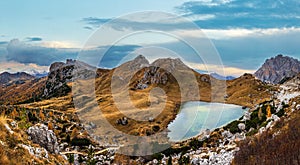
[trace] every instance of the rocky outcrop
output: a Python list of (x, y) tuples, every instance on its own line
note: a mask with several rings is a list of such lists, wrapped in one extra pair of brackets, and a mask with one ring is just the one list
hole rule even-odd
[(158, 59), (153, 62), (154, 63), (148, 64), (146, 60), (145, 62), (146, 58), (140, 55), (136, 59), (131, 62), (136, 63), (138, 58), (139, 60), (138, 61), (143, 61), (145, 65), (142, 66), (148, 66), (143, 69), (143, 73), (140, 79), (135, 86), (135, 89), (143, 89), (147, 88), (151, 84), (159, 84), (166, 85), (168, 81), (170, 81), (171, 78), (173, 74), (181, 75), (184, 73), (188, 72), (193, 73), (191, 69), (187, 66), (178, 58), (175, 59), (169, 58)]
[(35, 143), (39, 144), (40, 146), (45, 148), (47, 150), (52, 153), (57, 153), (59, 152), (59, 148), (56, 135), (55, 135), (53, 131), (48, 129), (48, 127), (43, 124), (37, 124), (37, 125), (30, 127), (27, 131), (28, 135), (29, 135), (31, 140)]
[(12, 83), (21, 84), (25, 82), (23, 81), (34, 79), (35, 77), (31, 75), (24, 72), (21, 72), (13, 73), (4, 72), (0, 74), (0, 84), (5, 85), (14, 84)]
[(52, 63), (49, 69), (50, 72), (52, 72), (56, 70), (57, 70), (65, 65), (65, 63), (63, 62), (56, 62)]
[(72, 82), (74, 78), (85, 79), (90, 78), (94, 78), (95, 74), (96, 68), (89, 65), (83, 62), (78, 61), (70, 59), (66, 59), (66, 63), (60, 62), (56, 62), (52, 64), (51, 64), (46, 84), (43, 95), (44, 98), (56, 97), (63, 96), (70, 92), (71, 88), (67, 85), (67, 83)]
[(30, 154), (31, 155), (35, 156), (37, 158), (41, 158), (48, 159), (49, 157), (47, 150), (44, 148), (38, 148), (30, 146), (31, 145), (20, 144), (19, 146), (27, 150)]
[(300, 87), (300, 73), (297, 74), (297, 75), (292, 78), (291, 78), (282, 84), (284, 86), (285, 86), (291, 90), (298, 91), (299, 91)]
[(170, 73), (165, 71), (165, 70), (155, 66), (150, 66), (145, 69), (142, 79), (138, 81), (138, 82), (135, 88), (138, 89), (143, 89), (147, 88), (150, 84), (161, 84), (165, 85), (167, 82), (170, 75)]
[(174, 58), (176, 59), (169, 58), (165, 58), (163, 59), (158, 59), (151, 64), (151, 65), (159, 67), (164, 69), (169, 72), (172, 72), (180, 70), (184, 70), (191, 69), (181, 61), (180, 58)]
[(300, 63), (298, 60), (291, 57), (281, 55), (277, 55), (277, 56), (266, 60), (262, 67), (257, 70), (254, 74), (256, 77), (263, 81), (277, 84), (278, 83), (279, 83), (284, 79), (286, 78), (295, 76), (296, 74), (300, 72)]

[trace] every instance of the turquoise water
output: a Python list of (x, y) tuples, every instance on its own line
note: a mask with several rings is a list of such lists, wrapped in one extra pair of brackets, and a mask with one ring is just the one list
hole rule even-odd
[(232, 121), (240, 118), (244, 114), (245, 110), (243, 110), (241, 106), (229, 104), (215, 103), (211, 103), (196, 101), (191, 102), (183, 103), (180, 113), (176, 116), (175, 120), (168, 125), (169, 132), (168, 135), (171, 141), (179, 141), (198, 135), (202, 131), (208, 129), (213, 129), (224, 125)]

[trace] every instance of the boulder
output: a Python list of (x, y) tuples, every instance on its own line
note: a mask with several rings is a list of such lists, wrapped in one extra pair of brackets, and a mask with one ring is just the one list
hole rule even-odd
[(241, 131), (244, 131), (246, 127), (244, 123), (240, 123), (239, 122), (238, 127)]
[(38, 144), (42, 147), (43, 147), (50, 152), (53, 153), (57, 154), (59, 150), (59, 146), (57, 141), (57, 137), (56, 136), (52, 130), (48, 130), (48, 128), (46, 125), (42, 124), (37, 124), (37, 125), (30, 127), (27, 131), (28, 134), (33, 142)]
[(226, 130), (222, 132), (222, 136), (225, 138), (230, 138), (234, 135), (229, 131)]
[(265, 127), (261, 127), (258, 132), (260, 133), (258, 134), (262, 134), (266, 129)]
[(275, 122), (279, 120), (281, 119), (277, 116), (278, 115), (273, 114), (272, 113), (271, 120), (272, 118)]

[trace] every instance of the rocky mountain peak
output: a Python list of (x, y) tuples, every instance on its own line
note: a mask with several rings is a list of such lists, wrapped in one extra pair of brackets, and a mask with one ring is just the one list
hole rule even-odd
[(266, 60), (265, 62), (254, 74), (257, 78), (265, 82), (269, 82), (277, 84), (278, 83), (285, 78), (294, 76), (298, 73), (300, 72), (300, 63), (297, 59), (291, 58), (293, 57), (284, 56), (281, 54)]
[(176, 59), (168, 58), (161, 58), (163, 59), (158, 59), (154, 61), (151, 65), (163, 68), (170, 72), (174, 71), (176, 69), (181, 69), (179, 70), (185, 69), (189, 69), (189, 67), (182, 62), (180, 58), (174, 58)]
[(149, 64), (149, 61), (142, 55), (138, 55), (133, 61), (134, 63), (145, 64)]

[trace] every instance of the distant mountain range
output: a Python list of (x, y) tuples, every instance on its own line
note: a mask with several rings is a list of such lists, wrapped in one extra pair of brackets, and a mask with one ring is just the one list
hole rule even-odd
[(291, 58), (293, 57), (283, 56), (281, 54), (266, 60), (265, 62), (254, 74), (257, 78), (265, 82), (268, 82), (276, 84), (280, 83), (280, 82), (285, 80), (285, 79), (293, 77), (300, 72), (300, 63), (297, 59)]
[[(236, 79), (230, 76), (225, 77), (214, 73), (210, 74), (202, 74), (190, 68), (179, 59), (164, 58), (155, 60), (151, 65), (144, 56), (140, 55), (131, 61), (126, 62), (114, 69), (102, 69), (92, 67), (80, 61), (68, 60), (65, 62), (54, 62), (49, 68), (49, 73), (44, 78), (36, 78), (26, 73), (22, 73), (28, 75), (28, 79), (33, 79), (36, 81), (30, 81), (17, 88), (3, 88), (3, 95), (0, 95), (0, 101), (2, 100), (6, 103), (24, 102), (25, 101), (32, 100), (32, 96), (45, 99), (62, 96), (69, 94), (70, 90), (69, 82), (71, 82), (73, 70), (76, 68), (78, 73), (87, 73), (85, 74), (78, 74), (80, 75), (79, 79), (83, 79), (96, 78), (97, 86), (97, 90), (101, 91), (106, 91), (110, 85), (112, 79), (114, 80), (111, 85), (123, 84), (126, 80), (130, 80), (130, 88), (137, 90), (156, 86), (157, 85), (168, 86), (167, 91), (178, 84), (177, 79), (182, 80), (181, 84), (183, 89), (188, 89), (185, 91), (181, 91), (186, 96), (187, 100), (196, 100), (196, 93), (200, 92), (201, 97), (201, 101), (211, 101), (211, 84), (227, 84), (227, 94), (226, 96), (220, 92), (216, 95), (214, 93), (214, 99), (222, 100), (226, 97), (227, 102), (237, 104), (247, 105), (254, 104), (247, 101), (247, 97), (239, 97), (248, 93), (253, 93), (260, 97), (264, 97), (269, 93), (262, 93), (263, 88), (255, 88), (263, 83), (258, 80), (255, 80), (254, 76), (250, 74), (246, 74)], [(187, 78), (189, 74), (193, 75), (188, 77), (197, 77), (194, 83), (198, 84), (200, 91), (193, 89), (188, 85), (191, 83), (192, 79)], [(25, 93), (30, 94), (34, 93), (34, 95), (27, 97), (22, 97)], [(128, 75), (137, 72), (131, 79)], [(177, 80), (173, 77), (175, 76)], [(10, 94), (7, 93), (8, 90)]]
[(5, 85), (11, 84), (12, 83), (21, 84), (25, 82), (27, 80), (33, 79), (36, 77), (34, 76), (33, 76), (24, 72), (21, 72), (13, 73), (4, 72), (0, 74), (0, 84)]
[(207, 73), (207, 71), (196, 69), (194, 69), (195, 71), (201, 74), (208, 74), (214, 78), (220, 80), (232, 80), (236, 78), (237, 77), (231, 76), (224, 76), (214, 72), (212, 73)]
[(237, 77), (229, 76), (223, 76), (219, 74), (215, 73), (212, 73), (209, 75), (217, 79), (222, 80), (232, 80), (236, 78)]

